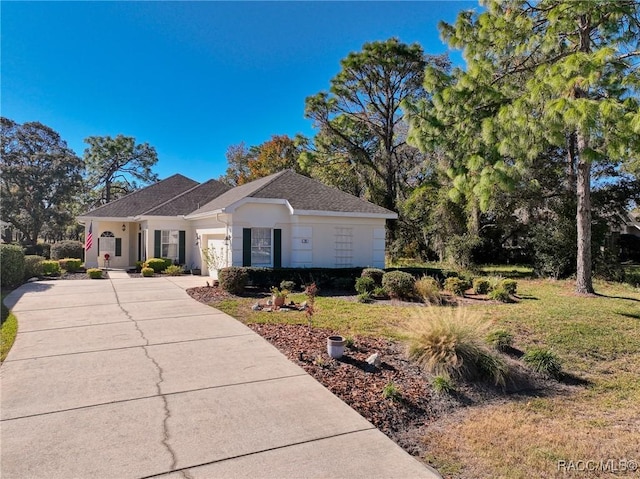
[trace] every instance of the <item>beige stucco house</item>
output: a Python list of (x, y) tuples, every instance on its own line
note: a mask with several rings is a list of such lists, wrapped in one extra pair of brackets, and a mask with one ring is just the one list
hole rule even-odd
[(93, 244), (85, 253), (86, 267), (104, 266), (104, 255), (109, 254), (109, 266), (113, 268), (128, 268), (151, 257), (168, 257), (189, 268), (207, 268), (202, 249), (219, 259), (217, 266), (304, 267), (345, 267), (360, 266), (385, 267), (385, 220), (398, 218), (396, 213), (289, 170), (286, 170), (234, 188), (213, 180), (200, 184), (181, 175), (175, 175), (82, 215), (78, 219), (85, 227), (85, 236), (91, 228)]

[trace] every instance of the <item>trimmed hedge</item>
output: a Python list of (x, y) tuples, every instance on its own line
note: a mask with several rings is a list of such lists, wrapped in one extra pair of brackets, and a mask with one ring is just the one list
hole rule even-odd
[(153, 277), (154, 273), (154, 269), (149, 267), (144, 267), (141, 269), (141, 273), (143, 277)]
[(78, 241), (69, 240), (65, 240), (54, 243), (51, 247), (51, 259), (56, 260), (67, 258), (84, 258), (84, 246), (82, 242)]
[(144, 263), (144, 267), (153, 269), (155, 273), (160, 273), (166, 269), (172, 264), (170, 262), (168, 265), (164, 258), (150, 258)]
[(33, 255), (25, 255), (25, 261), (24, 280), (26, 281), (34, 277), (40, 277), (43, 273), (42, 262), (46, 260), (43, 256)]
[(28, 245), (24, 246), (24, 250), (25, 256), (33, 256), (35, 255), (44, 257), (44, 259), (50, 259), (51, 249), (51, 243), (38, 243), (34, 245)]
[(382, 280), (382, 286), (387, 293), (391, 298), (412, 299), (416, 296), (415, 287), (416, 278), (408, 272), (398, 271), (391, 271), (384, 274)]
[(61, 274), (61, 269), (60, 265), (58, 261), (52, 260), (46, 260), (41, 263), (43, 271), (43, 276), (55, 276)]
[(82, 264), (82, 260), (77, 258), (65, 258), (58, 260), (60, 267), (68, 272), (72, 273), (77, 271), (81, 268)]
[(91, 268), (86, 271), (88, 276), (92, 279), (102, 279), (102, 270), (98, 268)]
[(0, 281), (2, 286), (14, 287), (19, 285), (24, 281), (25, 265), (25, 258), (22, 247), (18, 245), (4, 244), (0, 244)]
[(219, 284), (222, 289), (233, 294), (239, 294), (243, 293), (248, 280), (248, 273), (247, 268), (237, 267), (227, 267), (220, 270), (218, 274)]
[(361, 295), (365, 293), (372, 293), (376, 286), (376, 282), (373, 277), (369, 276), (362, 276), (357, 278), (355, 284), (355, 291)]
[[(382, 286), (382, 278), (385, 272), (384, 270), (377, 268), (366, 268), (362, 270), (361, 277), (366, 278), (371, 278), (374, 282), (376, 286)], [(357, 291), (357, 286), (356, 289)]]

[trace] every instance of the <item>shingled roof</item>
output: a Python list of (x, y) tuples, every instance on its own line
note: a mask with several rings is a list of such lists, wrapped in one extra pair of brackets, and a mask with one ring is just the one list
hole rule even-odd
[(159, 216), (172, 216), (185, 215), (196, 210), (214, 199), (229, 190), (231, 187), (213, 179), (201, 184), (162, 204), (144, 213), (144, 215)]
[(365, 214), (366, 215), (382, 215), (395, 219), (396, 213), (367, 201), (299, 174), (291, 170), (285, 170), (229, 190), (191, 214), (196, 216), (224, 209), (245, 198), (278, 199), (286, 199), (294, 210)]
[(116, 217), (121, 218), (138, 216), (145, 213), (166, 203), (180, 195), (198, 186), (197, 182), (179, 174), (176, 174), (166, 179), (120, 198), (86, 213), (81, 216), (90, 217)]

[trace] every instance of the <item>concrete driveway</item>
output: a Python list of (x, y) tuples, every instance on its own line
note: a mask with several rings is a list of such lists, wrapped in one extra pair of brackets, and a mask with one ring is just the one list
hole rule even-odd
[(74, 281), (49, 281), (27, 284), (10, 294), (5, 303), (18, 317), (19, 331), (15, 344), (1, 369), (0, 476), (4, 478), (214, 478), (359, 477), (438, 478), (438, 474), (421, 464), (250, 329), (226, 314), (192, 300), (183, 290), (191, 286), (204, 285), (205, 278), (190, 277), (130, 279), (120, 274), (122, 279)]

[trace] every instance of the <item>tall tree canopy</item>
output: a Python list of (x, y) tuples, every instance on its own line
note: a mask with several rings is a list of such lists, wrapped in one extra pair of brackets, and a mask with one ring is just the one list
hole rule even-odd
[(640, 119), (638, 94), (640, 85), (639, 59), (640, 23), (638, 2), (631, 0), (608, 1), (542, 0), (538, 2), (488, 0), (484, 13), (462, 12), (454, 25), (441, 24), (442, 34), (451, 46), (463, 49), (467, 70), (455, 70), (451, 76), (429, 67), (425, 75), (425, 89), (432, 94), (431, 100), (407, 105), (411, 126), (411, 142), (426, 150), (443, 145), (452, 153), (449, 173), (454, 183), (454, 196), (464, 195), (480, 199), (480, 207), (487, 208), (496, 190), (509, 188), (522, 172), (552, 148), (562, 148), (566, 155), (566, 186), (576, 199), (577, 257), (577, 292), (593, 293), (591, 274), (591, 182), (594, 164), (636, 173), (640, 148)]
[(151, 170), (158, 160), (155, 148), (147, 143), (137, 144), (134, 138), (119, 135), (114, 138), (107, 136), (95, 136), (89, 137), (84, 140), (89, 146), (85, 149), (84, 156), (87, 172), (87, 181), (94, 193), (93, 206), (108, 203), (118, 197), (131, 192), (139, 187), (136, 180), (143, 184), (158, 181), (158, 176)]
[(9, 223), (23, 234), (25, 244), (35, 244), (46, 225), (66, 224), (72, 220), (65, 205), (73, 200), (81, 187), (83, 163), (53, 129), (37, 122), (30, 122), (20, 125), (9, 119), (1, 117), (1, 157), (0, 162), (2, 173), (0, 184), (2, 206), (1, 213), (2, 220)]
[(248, 148), (242, 143), (228, 147), (226, 155), (228, 164), (227, 172), (220, 180), (232, 186), (241, 185), (286, 169), (291, 169), (302, 173), (298, 161), (302, 148), (292, 139), (286, 135), (273, 135), (271, 139), (259, 145)]
[[(419, 152), (406, 144), (406, 125), (403, 129), (403, 116), (400, 107), (404, 100), (416, 101), (425, 95), (422, 84), (425, 67), (429, 62), (445, 69), (449, 64), (444, 57), (426, 57), (419, 44), (407, 45), (393, 38), (382, 42), (366, 43), (360, 52), (351, 53), (341, 61), (341, 71), (333, 78), (328, 92), (321, 92), (306, 99), (305, 114), (319, 131), (308, 147), (310, 151), (303, 155), (302, 162), (312, 175), (353, 193), (365, 193), (371, 201), (398, 212), (398, 203), (406, 178), (419, 162)], [(395, 240), (395, 228), (392, 224), (390, 238)]]

